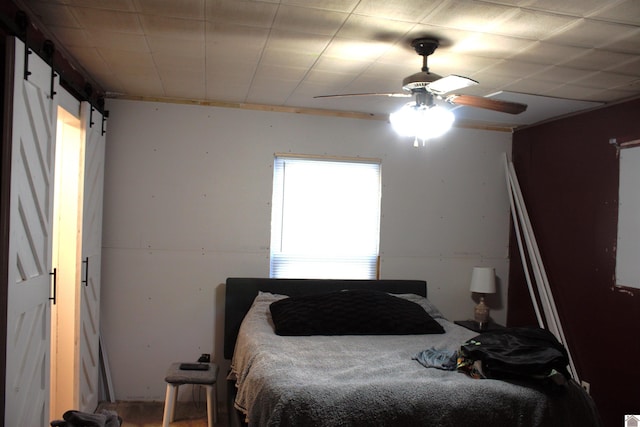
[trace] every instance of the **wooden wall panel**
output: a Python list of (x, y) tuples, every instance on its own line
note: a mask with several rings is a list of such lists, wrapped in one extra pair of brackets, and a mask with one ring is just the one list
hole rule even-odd
[[(624, 414), (640, 414), (640, 372), (629, 363), (640, 353), (640, 290), (615, 287), (615, 253), (617, 234), (618, 190), (618, 150), (609, 140), (627, 141), (640, 138), (640, 99), (630, 101), (514, 132), (513, 159), (568, 343), (580, 378), (591, 383), (591, 393), (607, 426), (622, 425)], [(508, 324), (512, 326), (535, 325), (536, 319), (530, 300), (515, 239), (512, 233), (510, 249)]]

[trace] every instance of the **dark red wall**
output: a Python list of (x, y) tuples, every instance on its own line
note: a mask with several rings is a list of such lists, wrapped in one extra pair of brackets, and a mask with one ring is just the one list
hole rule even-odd
[[(640, 367), (634, 359), (640, 355), (640, 289), (619, 288), (615, 286), (615, 250), (616, 246), (619, 160), (617, 147), (609, 142), (612, 137), (621, 142), (640, 139), (640, 99), (516, 131), (513, 140), (513, 161), (565, 334), (580, 379), (591, 383), (591, 392), (606, 426), (622, 426), (625, 414), (640, 414)], [(527, 288), (517, 244), (512, 232), (510, 247), (510, 266), (507, 322), (509, 326), (529, 326), (537, 324)]]

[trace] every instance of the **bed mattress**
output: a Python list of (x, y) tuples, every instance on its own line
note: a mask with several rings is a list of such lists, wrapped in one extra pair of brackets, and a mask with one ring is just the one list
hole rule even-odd
[(402, 296), (422, 305), (444, 328), (445, 334), (406, 335), (280, 336), (275, 334), (269, 308), (270, 303), (286, 297), (261, 292), (242, 321), (231, 366), (230, 378), (236, 381), (237, 393), (234, 406), (243, 413), (249, 426), (503, 426), (599, 426), (597, 412), (590, 397), (573, 381), (560, 388), (551, 388), (516, 382), (490, 379), (473, 379), (464, 373), (424, 367), (413, 358), (424, 349), (455, 350), (477, 334), (446, 320), (424, 297)]

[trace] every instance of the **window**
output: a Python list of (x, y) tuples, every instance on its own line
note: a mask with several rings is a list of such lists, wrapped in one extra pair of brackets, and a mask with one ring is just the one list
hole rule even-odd
[(380, 178), (380, 160), (343, 159), (276, 155), (274, 167), (274, 181), (272, 207), (270, 276), (276, 278), (314, 278), (375, 279), (377, 274), (379, 238), (381, 180)]
[(640, 288), (640, 264), (637, 257), (640, 252), (640, 219), (638, 215), (640, 211), (640, 195), (637, 184), (640, 180), (640, 140), (621, 144), (619, 160), (619, 195), (618, 218), (618, 229), (616, 259), (616, 284), (622, 286)]

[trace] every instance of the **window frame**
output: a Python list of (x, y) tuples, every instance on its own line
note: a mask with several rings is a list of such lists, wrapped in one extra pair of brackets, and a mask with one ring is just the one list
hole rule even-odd
[[(270, 277), (277, 278), (350, 279), (365, 280), (378, 279), (380, 275), (380, 235), (382, 187), (382, 160), (376, 158), (327, 156), (284, 153), (274, 153), (274, 159), (270, 253)], [(346, 255), (300, 253), (282, 251), (285, 221), (282, 217), (283, 213), (284, 193), (286, 185), (284, 169), (287, 163), (301, 164), (305, 162), (319, 164), (320, 162), (333, 163), (332, 167), (341, 167), (335, 163), (352, 164), (355, 168), (356, 164), (364, 166), (363, 173), (376, 171), (377, 188), (371, 192), (373, 196), (367, 202), (376, 206), (376, 212), (368, 218), (375, 219), (374, 232), (376, 236), (371, 238), (371, 252)], [(294, 266), (306, 265), (308, 269), (303, 269), (304, 273), (298, 271), (294, 274), (290, 271), (295, 271)], [(361, 276), (353, 273), (358, 267), (362, 269)], [(318, 273), (319, 264), (325, 266), (322, 273)]]

